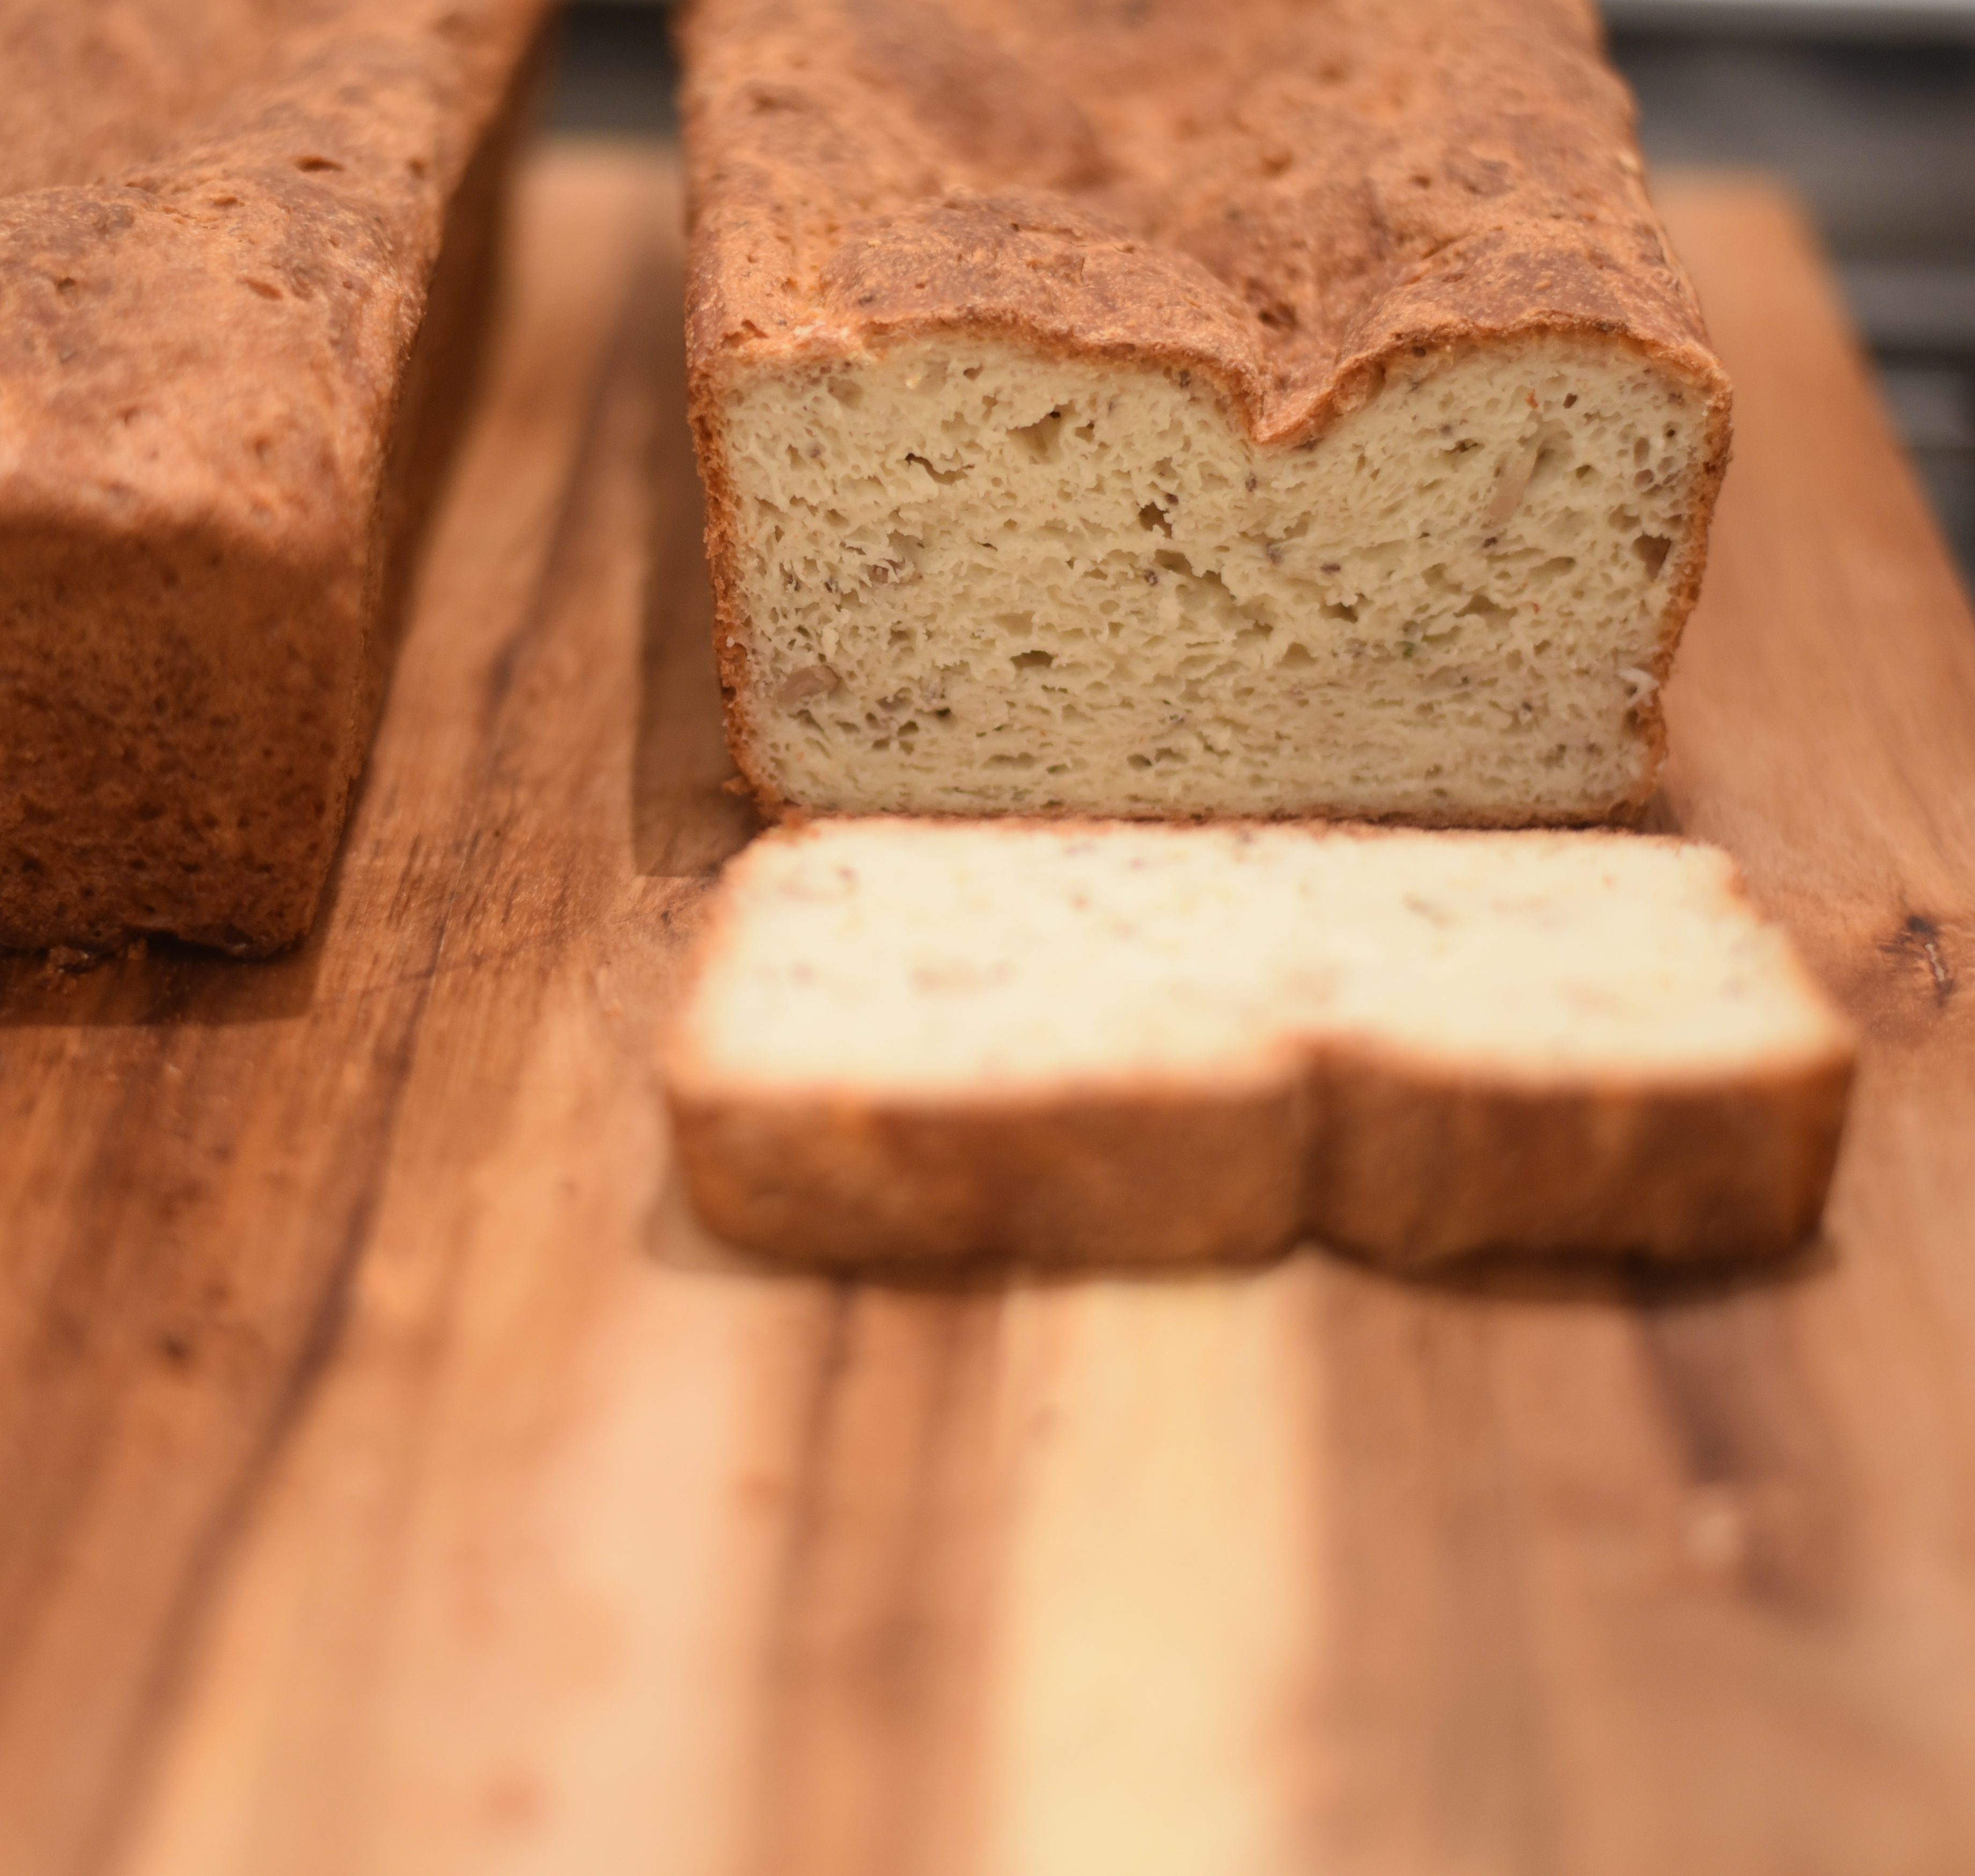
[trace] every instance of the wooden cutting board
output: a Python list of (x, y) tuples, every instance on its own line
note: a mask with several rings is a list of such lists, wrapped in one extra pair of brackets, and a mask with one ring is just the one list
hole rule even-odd
[(563, 149), (529, 176), (499, 356), (441, 526), (367, 785), (317, 939), (274, 964), (230, 964), (166, 949), (72, 977), (18, 959), (0, 970), (0, 1863), (7, 1876), (442, 1876), (451, 1871), (748, 1876), (1960, 1876), (1975, 1868), (1975, 626), (1793, 209), (1760, 180), (1692, 178), (1664, 198), (1738, 386), (1738, 439), (1707, 589), (1676, 678), (1662, 823), (1726, 843), (1866, 1030), (1868, 1050), (1825, 1240), (1788, 1269), (1702, 1280), (1520, 1273), (1402, 1283), (1316, 1252), (1241, 1275), (909, 1288), (815, 1280), (751, 1267), (698, 1235), (672, 1187), (651, 1040), (713, 866), (749, 832), (721, 780), (695, 492), (682, 419), (677, 191), (662, 160)]

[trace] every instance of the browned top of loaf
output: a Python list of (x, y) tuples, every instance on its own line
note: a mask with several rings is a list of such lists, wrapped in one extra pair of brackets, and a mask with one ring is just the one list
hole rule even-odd
[(1628, 94), (1602, 60), (1594, 16), (1582, 0), (695, 0), (685, 29), (695, 246), (692, 340), (696, 364), (722, 375), (942, 326), (1002, 330), (1050, 347), (1195, 366), (1224, 383), (1265, 439), (1308, 435), (1374, 388), (1380, 360), (1402, 347), (1543, 329), (1622, 333), (1674, 366), (1719, 385), (1696, 304), (1644, 192)]
[(32, 528), (37, 518), (139, 535), (216, 524), (287, 556), (337, 566), (360, 545), (374, 497), (389, 415), (440, 243), (445, 205), (547, 0), (0, 0), (0, 57), (8, 100), (0, 116), (0, 524)]

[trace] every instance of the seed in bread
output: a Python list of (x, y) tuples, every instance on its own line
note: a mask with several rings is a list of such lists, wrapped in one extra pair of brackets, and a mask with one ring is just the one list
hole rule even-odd
[(1385, 833), (886, 819), (823, 821), (761, 839), (730, 866), (704, 938), (699, 974), (665, 1052), (681, 1161), (694, 1201), (714, 1230), (743, 1245), (820, 1263), (995, 1259), (1151, 1261), (1262, 1255), (1306, 1232), (1398, 1263), (1423, 1264), (1478, 1250), (1637, 1252), (1668, 1259), (1783, 1252), (1815, 1227), (1831, 1171), (1852, 1065), (1850, 1038), (1778, 930), (1756, 915), (1720, 850), (1677, 841), (1598, 833)]

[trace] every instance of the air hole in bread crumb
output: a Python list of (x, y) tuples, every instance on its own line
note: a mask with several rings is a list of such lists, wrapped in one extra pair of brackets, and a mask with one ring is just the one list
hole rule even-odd
[(1670, 550), (1671, 541), (1669, 537), (1641, 534), (1632, 544), (1632, 551), (1645, 567), (1650, 578), (1658, 579)]
[(935, 468), (928, 460), (916, 453), (908, 452), (904, 460), (918, 465), (935, 482), (943, 485), (949, 485), (964, 478), (968, 472), (964, 467), (948, 471), (941, 471)]
[(1047, 462), (1054, 460), (1058, 451), (1060, 426), (1064, 413), (1060, 406), (1030, 425), (1013, 427), (1009, 432), (1011, 438), (1023, 443), (1037, 461)]
[(345, 166), (339, 162), (319, 155), (310, 154), (297, 156), (294, 160), (294, 166), (299, 171), (305, 172), (341, 172)]

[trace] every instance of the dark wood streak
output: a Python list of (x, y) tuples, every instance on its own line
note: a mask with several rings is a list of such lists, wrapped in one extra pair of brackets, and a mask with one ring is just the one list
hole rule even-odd
[[(75, 1861), (83, 1876), (111, 1868), (132, 1819), (132, 1802), (144, 1789), (147, 1770), (176, 1708), (188, 1664), (224, 1579), (227, 1563), (267, 1490), (331, 1360), (345, 1316), (350, 1286), (366, 1246), (381, 1195), (381, 1182), (373, 1178), (357, 1184), (338, 1250), (320, 1274), (316, 1299), (303, 1336), (251, 1445), (184, 1552), (167, 1609), (158, 1625), (154, 1657), (143, 1667), (129, 1720), (106, 1769), (104, 1782), (113, 1799), (98, 1807)], [(428, 986), (408, 1019), (403, 1042), (386, 1071), (371, 1148), (373, 1165), (383, 1157), (409, 1075)], [(166, 1336), (164, 1352), (176, 1365), (192, 1365), (192, 1352), (173, 1356), (173, 1338)]]
[(1803, 1377), (1789, 1326), (1789, 1298), (1753, 1293), (1703, 1305), (1645, 1303), (1636, 1317), (1641, 1355), (1695, 1500), (1685, 1535), (1688, 1556), (1704, 1574), (1732, 1581), (1740, 1594), (1781, 1615), (1812, 1624), (1837, 1617), (1845, 1608), (1851, 1579), (1846, 1494), (1819, 1396)]
[[(486, 829), (452, 845), (454, 861), (422, 967), (403, 979), (412, 999), (390, 1046), (377, 1059), (373, 1122), (361, 1140), (350, 1142), (340, 1188), (349, 1194), (349, 1208), (336, 1253), (324, 1269), (304, 1334), (256, 1444), (189, 1552), (169, 1617), (161, 1626), (159, 1651), (110, 1783), (127, 1793), (143, 1789), (145, 1763), (169, 1717), (229, 1553), (248, 1526), (330, 1360), (345, 1319), (351, 1281), (366, 1250), (383, 1192), (383, 1175), (401, 1102), (417, 1056), (425, 1017), (455, 935), (472, 895), (476, 875), (500, 862), (483, 858)], [(666, 303), (653, 243), (645, 248), (591, 381), (562, 498), (553, 518), (539, 573), (516, 626), (499, 644), (482, 686), (481, 718), (486, 739), (478, 775), (465, 799), (470, 813), (494, 794), (517, 678), (560, 619), (588, 544), (598, 488), (648, 419), (642, 357)], [(79, 1868), (91, 1871), (111, 1860), (128, 1816), (122, 1809), (105, 1808)], [(406, 876), (410, 879), (421, 858), (416, 840), (407, 849)]]
[(971, 1295), (962, 1290), (939, 1299), (932, 1330), (937, 1372), (910, 1492), (906, 1539), (897, 1551), (889, 1599), (908, 1615), (893, 1634), (889, 1671), (896, 1703), (894, 1719), (899, 1800), (884, 1816), (889, 1827), (870, 1865), (874, 1876), (962, 1876), (978, 1828), (982, 1798), (977, 1790), (987, 1698), (986, 1655), (995, 1629), (992, 1612), (998, 1549), (994, 1536), (1004, 1523), (1003, 1482), (989, 1470), (1006, 1291)]
[(1456, 1868), (1493, 1876), (1561, 1876), (1553, 1812), (1557, 1767), (1530, 1644), (1528, 1562), (1517, 1499), (1513, 1432), (1503, 1422), (1496, 1365), (1501, 1359), (1489, 1311), (1375, 1271), (1342, 1267), (1319, 1286), (1313, 1360), (1325, 1382), (1323, 1421), (1334, 1446), (1323, 1471), (1340, 1496), (1327, 1512), (1334, 1603), (1345, 1614), (1317, 1700), (1326, 1753), (1336, 1756), (1328, 1804), (1310, 1823), (1313, 1862), (1349, 1873)]
[(1557, 1775), (1531, 1653), (1527, 1605), (1530, 1596), (1511, 1477), (1513, 1452), (1494, 1396), (1493, 1366), (1498, 1357), (1486, 1320), (1434, 1318), (1415, 1341), (1416, 1383), (1425, 1389), (1435, 1469), (1433, 1550), (1446, 1562), (1435, 1631), (1444, 1653), (1444, 1697), (1427, 1747), (1426, 1771), (1451, 1861), (1464, 1844), (1482, 1839), (1507, 1846), (1515, 1870), (1539, 1876), (1556, 1868), (1556, 1838), (1547, 1796)]
[(833, 1312), (815, 1368), (810, 1438), (792, 1487), (789, 1533), (768, 1653), (758, 1788), (764, 1799), (749, 1869), (764, 1876), (946, 1876), (958, 1869), (953, 1828), (975, 1805), (970, 1788), (978, 1741), (984, 1614), (991, 1594), (994, 1480), (987, 1471), (987, 1419), (994, 1395), (1002, 1299), (997, 1293), (902, 1291), (848, 1280), (833, 1285)]
[(801, 1391), (803, 1429), (794, 1474), (785, 1487), (788, 1509), (763, 1657), (764, 1700), (755, 1787), (764, 1798), (756, 1824), (757, 1846), (744, 1860), (745, 1868), (761, 1876), (781, 1876), (789, 1819), (786, 1806), (798, 1718), (787, 1695), (797, 1669), (814, 1582), (815, 1562), (828, 1512), (829, 1462), (843, 1377), (849, 1364), (854, 1285), (840, 1280), (829, 1286), (827, 1310), (813, 1352), (809, 1378)]
[[(174, 1669), (242, 1517), (262, 1487), (326, 1361), (343, 1293), (360, 1253), (426, 995), (419, 985), (373, 1018), (381, 1032), (355, 1042), (369, 1060), (363, 1099), (348, 1103), (327, 1140), (306, 1142), (292, 1175), (308, 1189), (307, 1222), (268, 1239), (228, 1220), (224, 1168), (245, 1150), (263, 1101), (291, 1109), (302, 1130), (324, 1109), (320, 1080), (340, 1072), (338, 1045), (325, 1042), (316, 1076), (281, 1092), (239, 1069), (253, 1042), (245, 1030), (178, 1035), (153, 1026), (117, 1037), (117, 1055), (140, 1057), (112, 1080), (113, 1104), (84, 1140), (76, 1174), (87, 1224), (54, 1250), (44, 1316), (71, 1332), (28, 1339), (20, 1366), (0, 1382), (16, 1438), (0, 1494), (11, 1508), (5, 1537), (10, 1589), (0, 1599), (0, 1714), (11, 1704), (8, 1681), (26, 1659), (25, 1645), (72, 1579), (64, 1562), (81, 1556), (114, 1576), (140, 1570), (162, 1612), (138, 1654), (102, 1685), (95, 1728), (100, 1789), (125, 1791), (162, 1719)], [(199, 1461), (183, 1480), (154, 1481), (150, 1493), (169, 1502), (192, 1489), (205, 1503), (183, 1521), (167, 1516), (137, 1552), (102, 1556), (92, 1528), (136, 1428), (183, 1422), (188, 1390), (205, 1403)], [(155, 1351), (175, 1318), (212, 1320), (215, 1294), (223, 1296), (235, 1329), (226, 1347), (161, 1371)], [(107, 1855), (119, 1819), (113, 1805), (87, 1805), (71, 1866), (92, 1869)], [(163, 1253), (173, 1258), (169, 1281), (147, 1280), (146, 1270)], [(201, 1081), (231, 1096), (210, 1106), (200, 1099)], [(293, 1072), (284, 1051), (270, 1066)]]

